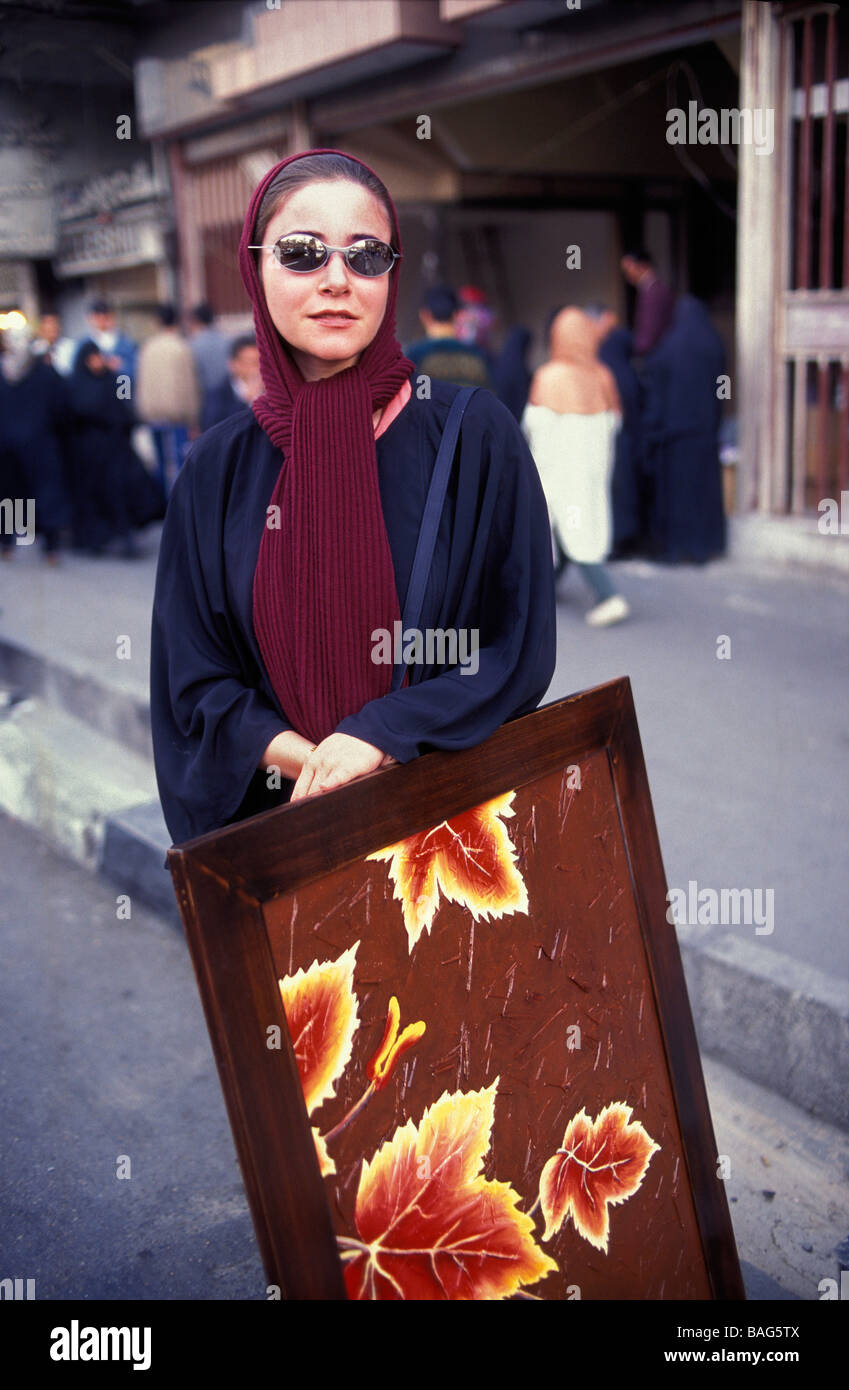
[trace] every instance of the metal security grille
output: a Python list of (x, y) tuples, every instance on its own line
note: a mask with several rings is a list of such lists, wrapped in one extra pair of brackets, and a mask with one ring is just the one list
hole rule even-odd
[(238, 156), (214, 161), (190, 171), (191, 193), (194, 204), (194, 223), (200, 235), (202, 250), (205, 297), (217, 315), (244, 312), (248, 302), (238, 269), (238, 248), (245, 211), (253, 189), (243, 171)]
[(796, 513), (816, 510), (819, 500), (849, 488), (849, 139), (849, 13), (837, 4), (785, 5), (781, 11), (779, 54), (780, 88), (785, 104), (782, 142), (784, 206), (789, 209), (788, 226), (775, 229), (782, 238), (783, 288), (777, 321), (778, 351), (785, 364), (784, 390), (777, 396), (781, 416), (777, 431), (779, 474), (775, 499), (780, 510)]

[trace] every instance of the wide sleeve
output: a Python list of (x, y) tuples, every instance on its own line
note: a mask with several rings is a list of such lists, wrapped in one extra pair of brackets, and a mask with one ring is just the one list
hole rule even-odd
[(275, 734), (291, 727), (258, 689), (251, 685), (232, 634), (233, 617), (227, 612), (221, 551), (221, 491), (210, 485), (202, 468), (204, 489), (198, 487), (190, 453), (172, 488), (161, 536), (152, 615), (150, 662), (151, 719), (156, 777), (166, 824), (175, 844), (226, 824), (240, 807), (256, 774), (261, 756)]
[(468, 408), (461, 435), (460, 479), (456, 504), (451, 572), (465, 575), (453, 613), (439, 612), (442, 628), (451, 617), (462, 659), (449, 667), (411, 668), (412, 684), (369, 703), (339, 724), (338, 731), (363, 739), (404, 762), (433, 749), (464, 749), (482, 742), (505, 721), (536, 708), (548, 689), (556, 665), (556, 616), (553, 569), (547, 508), (538, 474), (519, 426), (509, 411), (487, 393), (478, 393), (488, 404)]

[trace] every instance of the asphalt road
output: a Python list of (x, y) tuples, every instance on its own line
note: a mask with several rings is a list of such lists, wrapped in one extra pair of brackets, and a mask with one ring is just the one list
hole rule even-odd
[(4, 815), (0, 817), (0, 860), (16, 869), (7, 875), (0, 911), (4, 967), (0, 975), (0, 1008), (4, 1040), (0, 1050), (0, 1277), (35, 1278), (35, 1299), (265, 1299), (266, 1288), (202, 1010), (185, 944), (175, 928), (135, 904), (129, 921), (118, 920), (111, 888), (50, 849), (35, 833)]

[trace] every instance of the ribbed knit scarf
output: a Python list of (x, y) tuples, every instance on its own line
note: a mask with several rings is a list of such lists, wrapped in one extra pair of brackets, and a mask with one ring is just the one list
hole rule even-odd
[[(390, 691), (392, 667), (373, 663), (371, 632), (378, 627), (392, 632), (401, 612), (379, 493), (373, 412), (389, 403), (414, 368), (395, 339), (398, 262), (391, 273), (385, 314), (378, 330), (356, 365), (320, 381), (306, 382), (271, 319), (252, 251), (256, 216), (267, 186), (283, 166), (307, 154), (344, 153), (325, 149), (302, 152), (273, 166), (257, 186), (246, 214), (239, 250), (239, 268), (252, 304), (264, 394), (252, 403), (256, 419), (284, 457), (270, 501), (270, 522), (263, 531), (253, 583), (253, 621), (259, 648), (280, 706), (293, 727), (316, 744), (334, 730), (342, 718)], [(392, 241), (400, 251), (397, 215), (392, 206)]]

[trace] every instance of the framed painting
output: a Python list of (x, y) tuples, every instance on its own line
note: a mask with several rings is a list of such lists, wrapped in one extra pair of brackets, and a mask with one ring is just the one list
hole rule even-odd
[(504, 725), (481, 746), (458, 753), (433, 753), (170, 849), (169, 858), (267, 1278), (290, 1299), (741, 1299), (744, 1294), (674, 927), (668, 922), (666, 884), (629, 681), (622, 679), (556, 702)]

